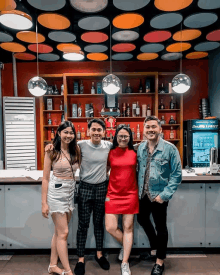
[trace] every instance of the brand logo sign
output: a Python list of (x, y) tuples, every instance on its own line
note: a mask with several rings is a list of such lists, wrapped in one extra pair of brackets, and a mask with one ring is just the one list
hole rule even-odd
[(218, 120), (193, 120), (192, 123), (192, 130), (218, 130)]

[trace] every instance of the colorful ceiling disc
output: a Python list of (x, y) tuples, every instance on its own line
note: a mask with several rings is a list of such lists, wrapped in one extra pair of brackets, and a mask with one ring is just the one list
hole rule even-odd
[(0, 1), (0, 11), (10, 11), (16, 9), (17, 4), (16, 3), (14, 0), (2, 0), (4, 1)]
[[(48, 53), (53, 51), (53, 48), (51, 46), (44, 44), (38, 44), (38, 53)], [(37, 44), (30, 44), (29, 46), (28, 44), (28, 49), (34, 52), (37, 52)]]
[(193, 29), (186, 29), (188, 30), (184, 30), (176, 32), (173, 36), (173, 39), (177, 41), (189, 41), (197, 38), (203, 33), (199, 30)]
[(134, 0), (136, 1), (132, 0), (113, 0), (113, 4), (115, 7), (124, 11), (132, 11), (140, 9), (146, 6), (150, 1), (151, 0)]
[(137, 58), (139, 60), (152, 60), (156, 59), (159, 55), (156, 53), (142, 53), (138, 55)]
[(207, 41), (208, 40), (213, 41), (220, 41), (220, 30), (216, 30), (211, 32), (206, 36)]
[(218, 42), (204, 42), (197, 44), (194, 48), (194, 50), (199, 51), (208, 51), (213, 50), (219, 47), (220, 45), (220, 43)]
[(19, 40), (29, 43), (41, 43), (45, 41), (45, 37), (42, 34), (38, 33), (36, 38), (36, 32), (30, 31), (21, 31), (17, 33), (16, 36)]
[(77, 51), (81, 50), (81, 47), (76, 44), (70, 43), (62, 43), (57, 45), (57, 49), (63, 52), (68, 52)]
[(83, 29), (93, 31), (102, 29), (108, 27), (109, 23), (110, 23), (108, 19), (106, 17), (100, 16), (91, 16), (83, 18), (82, 19), (78, 21), (78, 26)]
[(201, 28), (206, 27), (214, 23), (218, 20), (218, 16), (216, 14), (212, 13), (198, 13), (191, 15), (187, 17), (184, 21), (184, 25), (187, 27), (192, 28)]
[(84, 47), (84, 50), (88, 52), (95, 53), (99, 53), (104, 52), (109, 49), (108, 48), (108, 47), (104, 45), (98, 44), (91, 44), (93, 45), (88, 45)]
[(142, 15), (134, 13), (124, 13), (126, 14), (122, 14), (115, 17), (112, 22), (115, 27), (122, 29), (131, 29), (140, 26), (144, 21), (144, 17)]
[(72, 7), (79, 11), (87, 13), (93, 13), (101, 11), (106, 8), (108, 4), (108, 0), (74, 0), (70, 0), (70, 5), (71, 3)]
[(66, 43), (74, 41), (76, 38), (76, 37), (73, 33), (65, 31), (51, 31), (48, 35), (49, 38), (54, 41), (62, 43)]
[(112, 56), (113, 61), (114, 60), (123, 61), (128, 60), (133, 58), (133, 55), (130, 53), (118, 53), (113, 55)]
[(60, 30), (68, 28), (70, 26), (70, 22), (68, 18), (62, 15), (54, 13), (45, 13), (38, 16), (38, 22), (43, 26), (50, 29)]
[(173, 27), (177, 25), (181, 22), (183, 18), (181, 14), (177, 13), (167, 13), (163, 14), (156, 16), (150, 21), (150, 25), (154, 28), (159, 29), (167, 29)]
[(13, 41), (13, 36), (11, 36), (11, 35), (4, 32), (0, 32), (0, 42), (9, 42)]
[(168, 53), (163, 55), (162, 54), (161, 59), (168, 61), (177, 60), (181, 58), (183, 56), (182, 53)]
[(165, 49), (169, 52), (180, 52), (188, 50), (190, 47), (191, 49), (191, 44), (189, 43), (175, 43), (170, 45)]
[(16, 59), (17, 59), (29, 61), (37, 59), (36, 58), (36, 56), (32, 55), (34, 54), (26, 53), (17, 53), (15, 54), (14, 55)]
[(0, 47), (5, 50), (16, 53), (17, 52), (24, 52), (26, 51), (26, 47), (25, 47), (22, 45), (18, 43), (14, 42), (4, 42), (0, 44)]
[(107, 55), (103, 53), (89, 53), (88, 55), (87, 53), (87, 58), (94, 61), (103, 61), (108, 59), (108, 55)]
[(122, 30), (115, 28), (114, 28), (112, 32), (112, 38), (117, 41), (133, 41), (139, 38), (139, 35), (138, 28), (137, 28), (130, 30)]
[(57, 1), (49, 0), (27, 0), (28, 3), (35, 8), (40, 9), (38, 10), (49, 11), (55, 11), (60, 9), (64, 7), (66, 3), (66, 0), (55, 0)]
[(218, 0), (199, 0), (198, 3), (199, 8), (204, 9), (215, 9), (220, 8), (220, 1)]
[(167, 31), (153, 31), (148, 33), (144, 36), (143, 40), (144, 39), (147, 42), (155, 43), (162, 42), (168, 40), (171, 36), (171, 32)]
[(162, 51), (164, 49), (164, 45), (163, 44), (155, 43), (156, 44), (152, 43), (150, 44), (146, 44), (140, 47), (140, 51), (146, 53), (156, 53)]
[(174, 11), (181, 10), (189, 6), (193, 1), (194, 0), (175, 0), (177, 1), (171, 0), (155, 0), (154, 3), (157, 9), (164, 11)]
[(188, 53), (186, 56), (187, 59), (198, 59), (203, 58), (208, 56), (208, 53), (206, 52), (190, 52), (192, 53)]
[(112, 46), (112, 50), (116, 52), (128, 52), (133, 51), (136, 47), (134, 44), (130, 43), (121, 43), (119, 44), (114, 44), (116, 45)]
[(43, 60), (44, 61), (56, 61), (60, 59), (60, 56), (56, 54), (50, 53), (46, 54), (39, 54), (39, 59)]
[(86, 42), (93, 43), (100, 43), (104, 42), (108, 40), (108, 35), (104, 34), (106, 33), (98, 32), (87, 32), (83, 34), (82, 33), (81, 39)]

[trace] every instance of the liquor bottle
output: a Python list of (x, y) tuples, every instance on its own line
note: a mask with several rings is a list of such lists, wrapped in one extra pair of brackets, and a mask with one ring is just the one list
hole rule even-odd
[(132, 93), (132, 89), (129, 82), (128, 83), (128, 84), (126, 88), (125, 89), (125, 93)]
[(77, 117), (77, 104), (72, 104), (72, 117)]
[(151, 109), (149, 104), (147, 107), (147, 116), (151, 116)]
[(171, 127), (170, 134), (170, 139), (174, 139), (174, 134), (173, 127)]
[(48, 125), (52, 125), (52, 123), (51, 114), (49, 112), (48, 119)]
[(94, 117), (94, 112), (93, 103), (91, 103), (90, 106), (90, 117)]
[(145, 85), (146, 93), (150, 93), (151, 91), (151, 86), (150, 88), (151, 84), (151, 83), (150, 79), (146, 79)]
[(81, 135), (81, 139), (84, 140), (85, 138), (85, 131), (83, 127), (82, 128)]
[(53, 100), (49, 98), (47, 100), (47, 110), (53, 110)]
[(163, 99), (161, 99), (159, 107), (159, 109), (165, 109), (165, 105), (163, 103)]
[(133, 127), (132, 129), (132, 135), (134, 141), (135, 139), (135, 131)]
[(65, 121), (65, 118), (64, 113), (62, 113), (61, 118), (61, 122)]
[(123, 103), (123, 108), (122, 109), (123, 111), (122, 116), (125, 117), (126, 117), (126, 103)]
[(137, 102), (136, 109), (136, 117), (139, 117), (140, 115), (140, 109), (139, 102)]
[(174, 119), (172, 114), (171, 117), (169, 121), (169, 124), (176, 124), (176, 121)]
[(52, 127), (51, 134), (51, 140), (53, 141), (55, 137), (54, 129)]
[(102, 82), (97, 82), (97, 94), (102, 94)]
[(64, 85), (62, 83), (61, 88), (61, 95), (64, 95)]
[(160, 88), (159, 89), (159, 93), (162, 94), (166, 93), (165, 89), (163, 85), (163, 83), (162, 83)]
[(74, 81), (74, 94), (79, 94), (79, 86), (78, 81)]
[(166, 123), (166, 122), (163, 115), (161, 118), (161, 125), (167, 124)]
[[(103, 103), (102, 108), (100, 113), (104, 113), (105, 111), (105, 105)], [(101, 114), (101, 116), (104, 116), (104, 114)]]
[(132, 117), (136, 117), (136, 102), (135, 102), (133, 103), (132, 104)]
[(126, 115), (128, 117), (130, 117), (130, 108), (129, 103), (127, 104)]
[(53, 95), (59, 95), (59, 93), (56, 83), (54, 87)]
[(137, 140), (140, 140), (141, 137), (140, 132), (140, 127), (138, 123), (137, 128), (137, 135), (136, 133)]
[(94, 82), (92, 82), (91, 93), (91, 94), (95, 94), (95, 89)]
[(77, 140), (80, 140), (81, 138), (80, 126), (78, 124), (77, 136)]
[(81, 79), (80, 90), (80, 94), (84, 94), (84, 88), (83, 81)]
[(143, 93), (143, 91), (142, 80), (140, 79), (139, 89), (139, 93)]
[(118, 102), (117, 113), (118, 113), (118, 117), (120, 117), (121, 116), (119, 104)]
[(78, 117), (82, 117), (82, 108), (80, 103), (79, 102), (78, 113)]
[(176, 105), (173, 99), (173, 96), (171, 96), (170, 107), (170, 109), (176, 109), (176, 106), (174, 105)]
[(59, 110), (63, 110), (63, 104), (62, 100), (61, 100), (59, 108), (61, 109)]

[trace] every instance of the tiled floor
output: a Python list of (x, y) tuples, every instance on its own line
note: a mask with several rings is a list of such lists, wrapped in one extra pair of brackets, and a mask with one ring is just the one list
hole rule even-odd
[[(164, 275), (179, 275), (177, 274), (186, 275), (200, 275), (204, 274), (211, 275), (220, 275), (220, 254), (207, 254), (206, 257), (191, 257), (187, 258), (179, 256), (178, 258), (167, 258), (165, 262), (165, 268)], [(47, 269), (49, 262), (49, 255), (14, 255), (9, 261), (5, 260), (0, 262), (0, 275), (47, 275)], [(120, 264), (117, 260), (117, 254), (109, 254), (108, 259), (111, 265), (110, 270), (108, 271), (103, 271), (98, 265), (93, 256), (86, 256), (86, 275), (121, 275), (120, 268)], [(132, 275), (150, 275), (151, 270), (153, 266), (152, 262), (143, 261), (139, 261), (137, 257), (133, 256), (131, 258), (130, 264)], [(70, 259), (71, 268), (74, 269), (76, 262), (76, 257), (69, 257), (75, 259)]]

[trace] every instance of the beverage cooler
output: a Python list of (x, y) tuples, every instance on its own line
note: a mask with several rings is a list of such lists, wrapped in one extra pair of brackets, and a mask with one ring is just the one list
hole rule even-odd
[(219, 152), (220, 140), (220, 125), (218, 119), (206, 119), (202, 120), (189, 120), (184, 122), (184, 160), (183, 164), (184, 168), (187, 164), (190, 167), (206, 167), (210, 166), (209, 162), (210, 160), (209, 155), (210, 157), (210, 148), (217, 147)]

